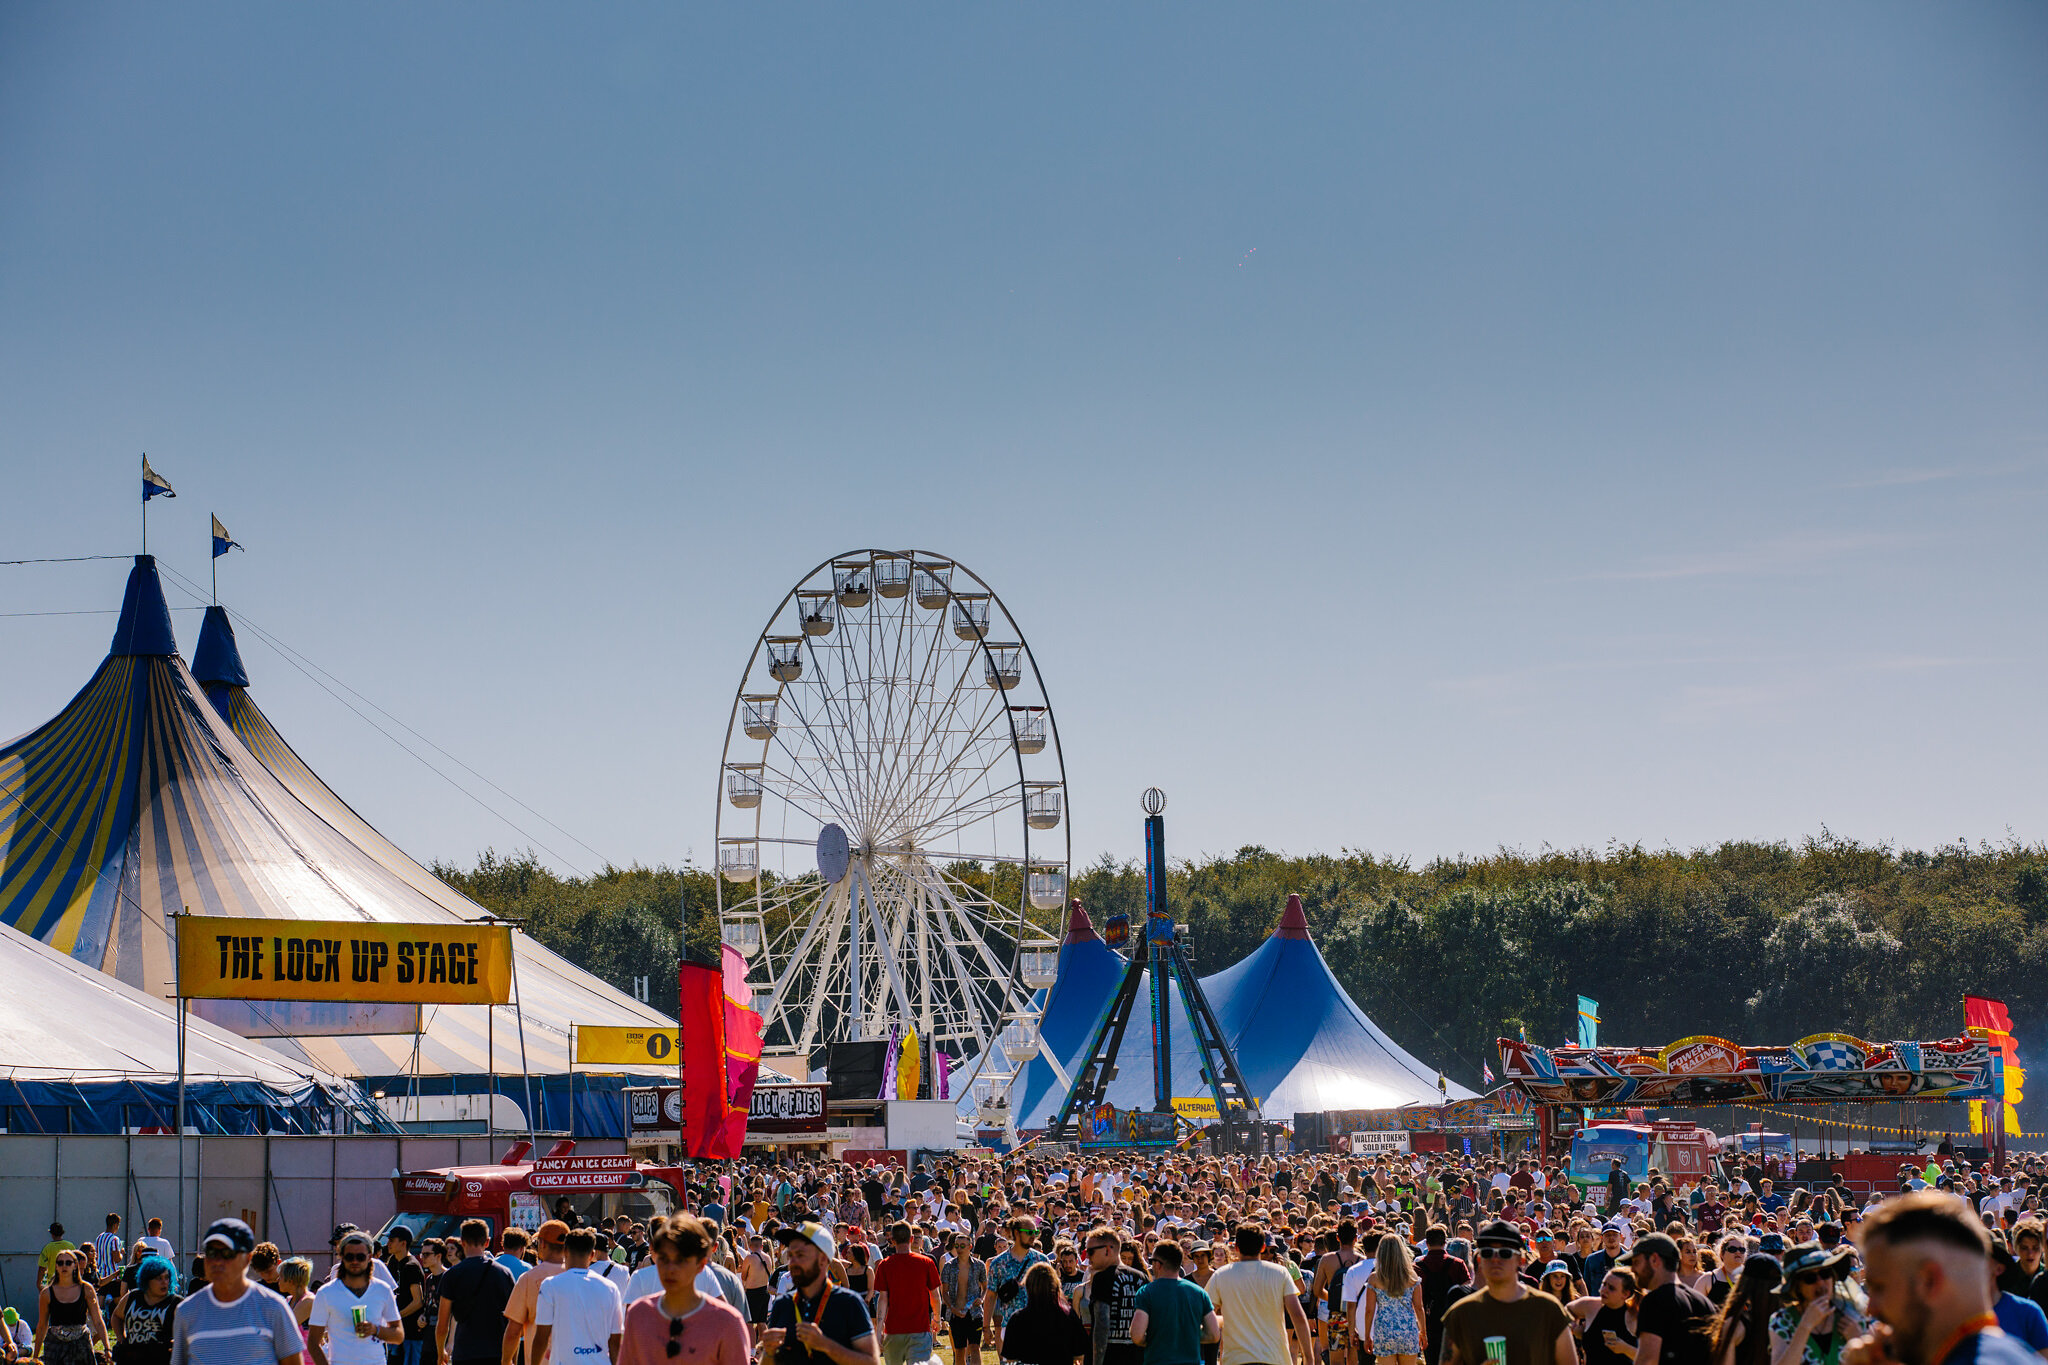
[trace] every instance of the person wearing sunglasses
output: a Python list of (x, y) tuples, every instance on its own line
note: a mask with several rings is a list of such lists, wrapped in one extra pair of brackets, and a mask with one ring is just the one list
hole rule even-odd
[(1844, 1278), (1852, 1252), (1846, 1247), (1830, 1252), (1815, 1241), (1791, 1246), (1782, 1258), (1785, 1275), (1783, 1305), (1771, 1319), (1772, 1365), (1837, 1365), (1845, 1344), (1867, 1332), (1870, 1323), (1852, 1283)]
[(87, 1260), (83, 1252), (75, 1248), (59, 1252), (52, 1261), (54, 1277), (40, 1292), (36, 1355), (47, 1365), (90, 1365), (96, 1354), (105, 1354), (109, 1345), (97, 1293), (80, 1273)]
[(713, 1236), (702, 1221), (686, 1213), (659, 1221), (650, 1241), (661, 1290), (633, 1302), (625, 1311), (624, 1328), (617, 1356), (618, 1365), (747, 1365), (751, 1348), (747, 1319), (720, 1295), (703, 1293), (698, 1283), (713, 1248)]
[[(290, 1305), (281, 1296), (248, 1279), (247, 1268), (257, 1240), (246, 1222), (226, 1217), (210, 1224), (200, 1242), (207, 1284), (180, 1302), (172, 1321), (171, 1365), (299, 1365), (307, 1351)], [(393, 1340), (397, 1339), (395, 1302), (392, 1309)]]
[(1443, 1365), (1578, 1365), (1578, 1352), (1570, 1330), (1571, 1319), (1562, 1302), (1525, 1284), (1519, 1273), (1528, 1247), (1521, 1231), (1511, 1223), (1496, 1221), (1485, 1224), (1476, 1234), (1475, 1262), (1482, 1291), (1460, 1297), (1443, 1313)]
[(401, 1345), (406, 1340), (397, 1300), (390, 1286), (372, 1274), (373, 1246), (370, 1237), (359, 1230), (346, 1233), (339, 1244), (338, 1273), (317, 1292), (308, 1318), (305, 1340), (313, 1365), (385, 1365), (384, 1344)]

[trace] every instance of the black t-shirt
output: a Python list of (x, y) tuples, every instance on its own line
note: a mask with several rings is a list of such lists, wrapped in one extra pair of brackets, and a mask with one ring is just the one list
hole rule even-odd
[(154, 1307), (145, 1303), (142, 1294), (138, 1292), (130, 1296), (124, 1315), (122, 1333), (114, 1348), (115, 1365), (168, 1365), (171, 1353), (173, 1324), (179, 1297), (171, 1294)]
[(1092, 1365), (1142, 1365), (1145, 1348), (1131, 1342), (1130, 1325), (1136, 1306), (1136, 1296), (1148, 1281), (1146, 1276), (1128, 1267), (1116, 1266), (1096, 1273), (1091, 1277), (1088, 1292)]
[[(406, 1314), (403, 1323), (406, 1341), (424, 1340), (426, 1333), (421, 1323), (426, 1285), (424, 1271), (416, 1259), (408, 1256), (400, 1262), (387, 1259), (386, 1264), (397, 1283), (395, 1297), (401, 1312)], [(408, 1304), (412, 1301), (415, 1289), (420, 1293), (421, 1309), (407, 1313)]]
[(1658, 1365), (1704, 1365), (1709, 1354), (1706, 1333), (1713, 1316), (1712, 1306), (1706, 1298), (1690, 1288), (1671, 1280), (1644, 1296), (1639, 1310), (1638, 1336), (1659, 1336), (1661, 1345)]
[(1603, 1306), (1586, 1325), (1583, 1341), (1586, 1365), (1631, 1365), (1638, 1335), (1628, 1331), (1626, 1310)]
[[(815, 1320), (828, 1339), (850, 1349), (858, 1339), (874, 1334), (874, 1326), (861, 1295), (847, 1288), (832, 1286), (822, 1307), (814, 1300), (804, 1303), (801, 1310), (804, 1320)], [(775, 1298), (769, 1308), (767, 1326), (786, 1330), (775, 1357), (777, 1365), (831, 1365), (827, 1358), (813, 1353), (800, 1342), (795, 1331), (799, 1310), (797, 1294), (784, 1294)]]
[(508, 1270), (489, 1256), (470, 1256), (441, 1274), (438, 1287), (439, 1298), (446, 1300), (456, 1322), (451, 1343), (451, 1359), (458, 1363), (499, 1359), (505, 1328), (504, 1312), (515, 1282)]

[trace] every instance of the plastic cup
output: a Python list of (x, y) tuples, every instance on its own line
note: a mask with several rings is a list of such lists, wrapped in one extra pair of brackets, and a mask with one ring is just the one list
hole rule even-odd
[(1491, 1365), (1505, 1365), (1507, 1356), (1507, 1338), (1503, 1336), (1490, 1336), (1482, 1339), (1487, 1358)]

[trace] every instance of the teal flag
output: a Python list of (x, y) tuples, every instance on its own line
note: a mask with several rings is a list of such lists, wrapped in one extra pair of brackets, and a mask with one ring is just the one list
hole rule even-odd
[(1597, 1002), (1580, 994), (1577, 998), (1578, 1046), (1586, 1048), (1598, 1047), (1597, 1036), (1599, 1019)]

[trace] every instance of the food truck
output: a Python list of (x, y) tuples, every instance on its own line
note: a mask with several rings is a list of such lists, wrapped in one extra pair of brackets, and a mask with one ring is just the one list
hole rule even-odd
[(1570, 1150), (1570, 1179), (1597, 1197), (1604, 1197), (1611, 1160), (1619, 1159), (1632, 1185), (1646, 1181), (1654, 1166), (1676, 1191), (1712, 1177), (1719, 1143), (1712, 1132), (1687, 1122), (1661, 1120), (1645, 1122), (1599, 1122), (1579, 1130), (1572, 1139)]
[(405, 1226), (415, 1238), (457, 1235), (464, 1219), (481, 1218), (491, 1225), (493, 1246), (504, 1228), (517, 1227), (531, 1232), (552, 1216), (586, 1224), (622, 1213), (640, 1222), (687, 1208), (688, 1170), (642, 1163), (630, 1155), (578, 1155), (572, 1139), (555, 1143), (544, 1157), (528, 1160), (533, 1144), (521, 1140), (508, 1149), (497, 1165), (438, 1168), (405, 1173), (392, 1178), (398, 1211), (379, 1233), (380, 1242), (394, 1227)]

